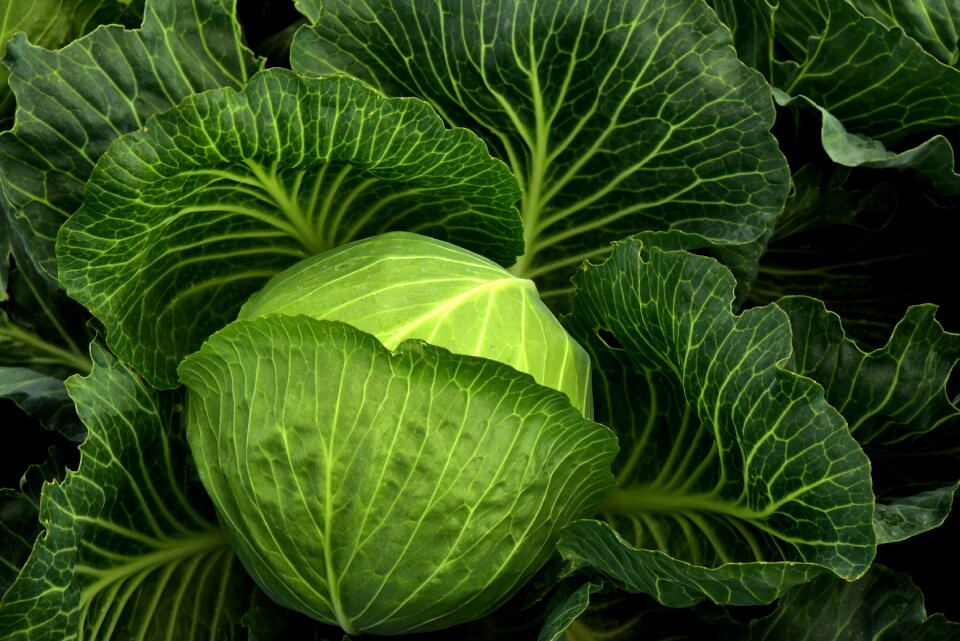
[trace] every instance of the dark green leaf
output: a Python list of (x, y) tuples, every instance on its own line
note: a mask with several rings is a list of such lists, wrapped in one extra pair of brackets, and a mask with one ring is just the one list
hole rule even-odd
[(783, 368), (792, 351), (788, 317), (776, 307), (755, 308), (736, 316), (731, 311), (734, 283), (731, 273), (709, 259), (684, 252), (644, 247), (636, 241), (620, 245), (606, 264), (586, 266), (576, 277), (575, 312), (564, 321), (573, 335), (592, 353), (596, 365), (595, 404), (597, 419), (618, 431), (622, 450), (615, 467), (619, 487), (605, 502), (600, 513), (618, 532), (598, 522), (575, 523), (565, 530), (560, 551), (584, 566), (597, 568), (629, 589), (648, 592), (667, 605), (688, 606), (705, 596), (720, 603), (746, 604), (770, 601), (786, 588), (827, 569), (840, 576), (857, 577), (865, 571), (874, 555), (873, 504), (868, 463), (840, 415), (827, 404), (820, 386)]
[(241, 639), (239, 621), (252, 588), (220, 529), (204, 514), (210, 506), (192, 477), (187, 451), (176, 426), (176, 398), (147, 389), (135, 375), (96, 343), (91, 347), (95, 365), (88, 378), (73, 377), (66, 383), (90, 435), (81, 447), (80, 469), (68, 472), (64, 481), (45, 485), (40, 500), (40, 522), (46, 531), (13, 585), (0, 600), (0, 637), (13, 641), (94, 639), (171, 638)]
[(142, 29), (130, 31), (117, 26), (103, 27), (55, 52), (32, 45), (20, 34), (8, 44), (4, 61), (9, 67), (18, 105), (15, 129), (0, 135), (0, 182), (9, 202), (11, 223), (28, 246), (32, 259), (49, 279), (56, 276), (55, 238), (60, 225), (80, 206), (84, 187), (97, 159), (116, 136), (141, 128), (148, 117), (169, 108), (189, 94), (223, 86), (239, 87), (258, 65), (243, 44), (235, 16), (235, 0), (147, 0)]
[(897, 326), (884, 347), (868, 352), (862, 351), (855, 342), (845, 336), (839, 315), (828, 312), (822, 302), (808, 297), (785, 297), (776, 304), (788, 314), (793, 330), (793, 356), (789, 366), (798, 373), (818, 381), (824, 387), (828, 401), (844, 416), (854, 437), (865, 446), (901, 443), (935, 429), (947, 430), (960, 425), (960, 408), (948, 398), (946, 387), (950, 374), (960, 360), (960, 334), (947, 333), (935, 318), (936, 307), (930, 305), (911, 307)]
[[(18, 32), (25, 32), (28, 38), (38, 46), (55, 49), (88, 32), (100, 24), (123, 24), (129, 26), (136, 24), (142, 18), (143, 2), (134, 0), (6, 0), (3, 5), (3, 14), (0, 20), (0, 55), (11, 36)], [(12, 92), (8, 88), (9, 71), (0, 64), (0, 116), (4, 116), (11, 110), (14, 101)]]
[(29, 466), (21, 478), (19, 489), (0, 488), (0, 596), (4, 593), (14, 581), (33, 550), (37, 537), (42, 531), (39, 515), (42, 489), (44, 483), (62, 480), (66, 470), (64, 461), (57, 448), (49, 448), (47, 460), (43, 464)]
[(950, 513), (960, 482), (956, 482), (949, 485), (911, 495), (882, 502), (878, 502), (874, 522), (878, 543), (887, 543), (901, 541), (938, 527), (942, 525)]
[(69, 396), (63, 382), (59, 379), (28, 368), (0, 366), (0, 397), (8, 398), (15, 402), (24, 412), (36, 419), (46, 428), (55, 430), (74, 442), (82, 442), (86, 436), (86, 429), (80, 421), (72, 400)]
[(684, 0), (634, 3), (621, 0), (568, 0), (557, 2), (443, 0), (429, 3), (404, 0), (374, 3), (341, 0), (300, 4), (317, 23), (298, 32), (290, 58), (294, 69), (309, 74), (348, 73), (359, 77), (393, 95), (414, 95), (428, 100), (447, 121), (477, 131), (518, 176), (525, 192), (521, 204), (527, 249), (512, 271), (536, 280), (544, 298), (569, 295), (569, 277), (582, 260), (607, 255), (611, 241), (645, 230), (681, 230), (716, 242), (740, 244), (756, 240), (781, 208), (788, 188), (787, 166), (768, 132), (773, 120), (769, 91), (761, 76), (736, 60), (728, 31), (703, 2)]
[(946, 621), (942, 614), (927, 618), (923, 605), (923, 596), (906, 575), (895, 573), (877, 564), (863, 578), (851, 584), (832, 577), (823, 577), (789, 592), (781, 601), (776, 611), (768, 617), (752, 622), (748, 631), (738, 638), (746, 641), (882, 641), (956, 641), (960, 636), (960, 625)]
[(507, 264), (522, 250), (520, 222), (514, 204), (518, 196), (516, 181), (502, 163), (490, 157), (480, 140), (464, 129), (447, 129), (427, 104), (415, 99), (387, 99), (359, 81), (346, 78), (310, 79), (276, 68), (256, 75), (241, 92), (225, 89), (190, 97), (177, 108), (150, 120), (146, 130), (119, 138), (102, 158), (88, 184), (84, 205), (64, 226), (59, 238), (60, 277), (68, 293), (82, 302), (106, 325), (109, 346), (134, 364), (157, 387), (176, 387), (176, 365), (208, 336), (234, 318), (240, 305), (273, 275), (301, 259), (353, 240), (398, 228), (440, 237)]
[(62, 291), (39, 273), (29, 258), (19, 238), (11, 238), (11, 262), (13, 266), (9, 273), (5, 301), (0, 302), (0, 366), (26, 367), (61, 380), (73, 373), (89, 373), (90, 359), (81, 345), (86, 346), (93, 337), (86, 327), (88, 315), (76, 302), (67, 298)]
[(739, 58), (751, 67), (760, 71), (768, 78), (772, 78), (772, 65), (774, 58), (774, 15), (780, 3), (776, 0), (709, 0), (709, 2), (724, 23), (730, 28)]
[(849, 132), (864, 134), (887, 144), (910, 134), (957, 124), (960, 120), (960, 70), (945, 66), (900, 29), (888, 27), (859, 13), (847, 0), (792, 0), (781, 4), (776, 14), (777, 39), (793, 49), (798, 62), (786, 65), (774, 84), (791, 96), (806, 96), (838, 119)]
[(956, 66), (960, 57), (960, 6), (952, 0), (914, 0), (895, 2), (888, 0), (847, 0), (864, 15), (875, 19), (889, 27), (899, 27), (909, 36), (918, 41), (924, 50), (945, 64)]
[(570, 581), (560, 585), (558, 589), (551, 597), (547, 607), (543, 626), (536, 641), (563, 641), (567, 638), (564, 631), (589, 607), (591, 595), (602, 588), (602, 584), (598, 583)]

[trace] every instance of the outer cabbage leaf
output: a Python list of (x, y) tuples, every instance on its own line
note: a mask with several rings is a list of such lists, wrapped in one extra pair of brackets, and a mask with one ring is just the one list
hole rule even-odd
[(241, 87), (258, 64), (244, 45), (235, 15), (235, 0), (147, 0), (142, 29), (130, 31), (118, 26), (102, 27), (54, 52), (30, 44), (22, 34), (15, 37), (7, 46), (4, 62), (11, 70), (11, 84), (17, 99), (17, 118), (13, 130), (0, 134), (0, 182), (9, 205), (8, 218), (13, 228), (28, 246), (30, 256), (46, 277), (56, 280), (55, 237), (60, 226), (81, 204), (84, 187), (98, 158), (117, 136), (141, 128), (149, 116), (170, 108), (187, 95), (223, 86)]
[(805, 96), (832, 113), (850, 132), (865, 134), (884, 143), (894, 142), (909, 134), (955, 125), (960, 119), (960, 70), (944, 65), (898, 28), (890, 28), (861, 14), (846, 0), (795, 0), (782, 3), (776, 14), (776, 39), (791, 49), (799, 62), (784, 64), (773, 84), (791, 96)]
[(42, 464), (31, 465), (23, 472), (18, 489), (0, 488), (0, 596), (4, 593), (14, 581), (33, 550), (37, 537), (43, 530), (39, 518), (41, 494), (44, 483), (62, 480), (66, 469), (64, 460), (58, 448), (49, 448), (48, 457)]
[[(883, 347), (866, 352), (845, 335), (839, 316), (827, 311), (822, 302), (805, 297), (784, 297), (776, 304), (789, 315), (795, 343), (790, 368), (823, 384), (828, 401), (845, 417), (855, 438), (862, 444), (874, 463), (875, 490), (883, 503), (877, 505), (877, 529), (880, 542), (899, 541), (941, 525), (951, 509), (958, 476), (952, 459), (935, 464), (957, 446), (960, 408), (947, 392), (950, 375), (960, 361), (960, 334), (946, 332), (935, 318), (935, 305), (910, 307)], [(906, 464), (912, 457), (924, 462)]]
[[(49, 48), (57, 48), (88, 32), (100, 24), (117, 23), (131, 25), (142, 17), (143, 3), (135, 0), (6, 0), (0, 20), (0, 52), (13, 34), (22, 31), (37, 45)], [(6, 115), (13, 105), (13, 95), (7, 86), (9, 71), (0, 64), (0, 116)]]
[(80, 346), (90, 343), (93, 335), (86, 329), (87, 312), (41, 274), (27, 256), (27, 251), (18, 237), (13, 237), (10, 245), (8, 282), (0, 303), (0, 366), (29, 367), (37, 372), (61, 380), (74, 373), (88, 373), (91, 365), (88, 355)]
[(833, 162), (850, 167), (862, 167), (876, 169), (906, 170), (914, 173), (923, 184), (932, 187), (930, 198), (939, 199), (943, 196), (954, 198), (960, 195), (960, 175), (954, 171), (955, 153), (949, 140), (944, 135), (935, 135), (915, 146), (898, 152), (889, 149), (880, 141), (862, 134), (850, 133), (839, 120), (828, 111), (803, 95), (793, 99), (782, 91), (774, 89), (774, 97), (780, 105), (801, 108), (808, 107), (818, 111), (821, 119), (820, 136), (822, 147)]
[(45, 531), (12, 587), (0, 598), (0, 637), (10, 641), (137, 638), (241, 638), (239, 620), (252, 587), (218, 526), (205, 515), (210, 504), (192, 477), (187, 451), (176, 425), (175, 398), (149, 389), (126, 367), (96, 343), (91, 347), (95, 366), (89, 377), (69, 379), (67, 385), (90, 435), (81, 446), (80, 466), (61, 481), (43, 486), (38, 516)]
[(356, 239), (398, 228), (437, 236), (506, 263), (522, 251), (520, 224), (514, 204), (518, 195), (516, 181), (502, 163), (491, 158), (480, 140), (464, 129), (447, 129), (427, 104), (415, 99), (387, 99), (359, 81), (347, 78), (309, 79), (279, 68), (258, 73), (242, 91), (223, 89), (187, 98), (179, 107), (152, 119), (145, 130), (119, 138), (102, 157), (88, 185), (83, 207), (63, 226), (59, 239), (60, 279), (69, 294), (79, 300), (105, 324), (110, 348), (134, 364), (156, 387), (176, 387), (176, 365), (208, 336), (234, 318), (241, 304), (273, 275), (301, 259)]
[(835, 166), (823, 172), (804, 170), (796, 175), (797, 195), (777, 223), (772, 239), (759, 263), (758, 275), (748, 296), (753, 305), (767, 304), (788, 295), (803, 295), (822, 300), (830, 310), (842, 316), (846, 334), (866, 346), (877, 347), (884, 345), (909, 306), (936, 303), (946, 324), (960, 317), (960, 300), (943, 283), (941, 276), (958, 270), (958, 254), (953, 250), (960, 237), (960, 218), (955, 210), (933, 206), (928, 199), (931, 192), (909, 176), (897, 175), (890, 170), (850, 169)]
[(616, 439), (608, 429), (583, 418), (563, 394), (536, 384), (530, 376), (494, 361), (455, 354), (419, 341), (405, 341), (392, 353), (372, 336), (345, 324), (302, 316), (273, 315), (230, 323), (181, 364), (179, 371), (187, 389), (188, 437), (201, 476), (236, 551), (259, 585), (278, 603), (354, 632), (389, 634), (437, 629), (479, 617), (497, 607), (526, 582), (552, 554), (559, 528), (575, 518), (593, 512), (613, 484), (609, 466), (616, 452)]
[(772, 77), (774, 58), (774, 15), (780, 3), (776, 0), (708, 0), (723, 22), (730, 28), (739, 58), (751, 67), (760, 71), (768, 78)]
[(889, 27), (899, 27), (909, 36), (920, 43), (924, 50), (946, 65), (956, 66), (960, 59), (960, 6), (951, 0), (902, 0), (895, 2), (888, 0), (847, 0), (864, 15), (875, 19)]
[(298, 32), (290, 57), (294, 69), (309, 74), (349, 73), (381, 88), (391, 95), (414, 95), (429, 101), (449, 122), (478, 131), (521, 180), (526, 251), (512, 270), (537, 282), (543, 297), (553, 304), (570, 291), (568, 279), (580, 261), (608, 254), (611, 241), (645, 230), (681, 230), (721, 244), (756, 240), (783, 205), (789, 182), (786, 164), (769, 132), (773, 117), (768, 88), (759, 74), (740, 64), (730, 46), (730, 33), (702, 1), (627, 2), (623, 0), (489, 1), (481, 3), (465, 0), (363, 2), (340, 0), (321, 3), (301, 3), (317, 23)]
[(774, 613), (750, 624), (748, 630), (724, 637), (726, 641), (859, 641), (866, 638), (875, 641), (898, 641), (905, 638), (914, 641), (950, 641), (960, 638), (960, 625), (949, 622), (940, 614), (928, 617), (924, 609), (923, 596), (906, 574), (896, 573), (880, 565), (875, 565), (866, 576), (851, 584), (826, 576), (791, 591), (782, 599)]
[(874, 555), (873, 500), (868, 462), (840, 415), (827, 403), (819, 385), (784, 368), (792, 352), (788, 317), (777, 307), (753, 308), (737, 316), (731, 312), (734, 283), (730, 273), (712, 260), (683, 252), (649, 248), (636, 241), (620, 245), (602, 266), (586, 265), (576, 277), (575, 312), (564, 321), (570, 332), (594, 357), (595, 412), (598, 420), (614, 428), (621, 441), (621, 453), (614, 467), (619, 485), (600, 509), (608, 524), (584, 521), (566, 527), (560, 546), (564, 556), (580, 565), (596, 569), (630, 590), (648, 592), (667, 606), (688, 606), (705, 597), (724, 605), (769, 602), (785, 589), (825, 571), (850, 579), (864, 573)]
[(20, 367), (0, 367), (0, 397), (11, 399), (21, 409), (42, 424), (45, 428), (55, 430), (74, 442), (82, 442), (86, 436), (86, 430), (78, 418), (74, 405), (68, 394), (63, 382), (59, 379), (28, 368)]

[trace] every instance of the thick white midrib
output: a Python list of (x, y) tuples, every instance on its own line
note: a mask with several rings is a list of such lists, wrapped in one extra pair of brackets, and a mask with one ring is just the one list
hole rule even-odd
[(397, 345), (412, 334), (417, 328), (438, 317), (446, 316), (459, 306), (476, 297), (512, 287), (536, 288), (532, 281), (511, 276), (507, 276), (475, 285), (455, 296), (447, 300), (441, 305), (433, 309), (428, 313), (406, 324), (396, 328), (390, 332), (390, 336), (384, 338), (384, 345), (389, 349), (395, 349)]

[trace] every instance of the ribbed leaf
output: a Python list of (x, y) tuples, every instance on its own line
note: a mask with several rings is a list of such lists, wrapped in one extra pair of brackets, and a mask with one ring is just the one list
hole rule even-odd
[(960, 6), (952, 0), (906, 0), (898, 2), (887, 0), (847, 0), (864, 15), (875, 19), (889, 27), (899, 27), (909, 36), (919, 42), (923, 49), (946, 65), (956, 66), (960, 59)]
[(393, 95), (414, 95), (428, 100), (448, 121), (478, 131), (522, 181), (526, 250), (513, 271), (536, 280), (544, 298), (570, 293), (568, 279), (580, 262), (609, 253), (609, 242), (640, 231), (678, 229), (721, 243), (743, 243), (756, 239), (783, 205), (788, 185), (787, 167), (768, 131), (773, 119), (768, 88), (759, 75), (737, 61), (728, 32), (703, 2), (686, 0), (628, 2), (624, 0), (580, 0), (548, 1), (392, 0), (385, 2), (340, 0), (303, 4), (317, 23), (298, 32), (291, 54), (292, 68), (308, 74), (351, 73)]
[(832, 577), (823, 577), (788, 593), (771, 616), (750, 623), (748, 631), (724, 638), (728, 641), (859, 641), (867, 639), (874, 641), (953, 641), (960, 637), (960, 625), (946, 621), (943, 615), (926, 616), (923, 604), (923, 596), (907, 576), (878, 565), (856, 583), (847, 583)]
[(898, 140), (909, 134), (956, 125), (960, 120), (960, 69), (945, 66), (899, 28), (890, 28), (861, 14), (846, 0), (794, 0), (781, 4), (776, 14), (777, 39), (792, 49), (798, 61), (787, 65), (774, 84), (791, 96), (806, 96), (831, 113), (851, 132), (864, 134), (886, 143)]
[(615, 468), (619, 487), (605, 502), (600, 513), (616, 530), (595, 521), (570, 525), (560, 546), (566, 557), (598, 569), (630, 589), (648, 592), (667, 605), (686, 606), (705, 596), (720, 603), (746, 604), (770, 601), (788, 587), (827, 569), (843, 578), (862, 575), (874, 555), (873, 508), (869, 464), (838, 413), (827, 404), (820, 386), (783, 368), (791, 353), (791, 332), (785, 313), (775, 307), (755, 308), (736, 316), (731, 311), (734, 282), (729, 272), (711, 260), (682, 252), (648, 248), (635, 241), (620, 245), (602, 266), (587, 265), (576, 278), (575, 311), (564, 323), (595, 358), (595, 415), (618, 432), (622, 448)]
[[(132, 0), (6, 0), (3, 4), (3, 11), (0, 17), (0, 52), (11, 36), (22, 30), (34, 44), (51, 49), (55, 49), (90, 31), (100, 24), (124, 24), (130, 26), (137, 23), (142, 16), (143, 2)], [(0, 117), (4, 117), (13, 105), (13, 95), (8, 87), (9, 71), (0, 64)]]
[(516, 182), (504, 165), (490, 157), (480, 140), (464, 129), (447, 129), (425, 103), (412, 99), (387, 99), (359, 81), (345, 78), (309, 79), (276, 68), (257, 74), (242, 91), (220, 90), (197, 95), (149, 122), (146, 130), (120, 138), (102, 158), (89, 182), (84, 205), (63, 227), (58, 246), (62, 284), (106, 325), (110, 347), (133, 363), (156, 387), (176, 386), (175, 366), (208, 336), (234, 318), (240, 305), (271, 276), (301, 259), (355, 239), (398, 228), (438, 236), (508, 264), (522, 250), (520, 224), (514, 204), (518, 195)]
[(455, 354), (419, 341), (403, 342), (391, 353), (370, 335), (344, 324), (301, 316), (273, 315), (230, 323), (178, 369), (187, 388), (188, 436), (202, 480), (217, 506), (219, 517), (242, 561), (266, 593), (281, 604), (342, 627), (345, 631), (394, 634), (435, 629), (477, 618), (501, 604), (530, 578), (553, 552), (559, 527), (595, 509), (613, 484), (609, 468), (617, 447), (611, 431), (583, 418), (563, 394), (535, 383), (531, 377), (494, 361)]
[(17, 118), (14, 130), (0, 134), (0, 182), (10, 206), (8, 214), (13, 227), (30, 248), (30, 256), (48, 278), (56, 278), (55, 237), (60, 226), (81, 204), (84, 186), (96, 162), (111, 141), (123, 133), (141, 128), (150, 115), (166, 110), (188, 95), (216, 87), (242, 85), (258, 64), (243, 44), (235, 15), (235, 0), (147, 0), (142, 29), (130, 31), (117, 26), (100, 28), (55, 52), (32, 45), (20, 34), (8, 44), (4, 62), (11, 70), (11, 83), (17, 98)]
[[(847, 419), (851, 432), (874, 462), (875, 490), (882, 502), (877, 508), (877, 527), (879, 542), (898, 541), (941, 525), (951, 509), (958, 473), (950, 462), (937, 467), (936, 459), (957, 448), (957, 431), (960, 426), (960, 407), (948, 395), (947, 387), (950, 375), (960, 361), (960, 334), (946, 332), (935, 318), (936, 307), (929, 305), (910, 307), (884, 346), (866, 353), (845, 334), (839, 316), (827, 311), (822, 302), (805, 297), (784, 297), (776, 304), (789, 315), (793, 331), (794, 352), (790, 368), (821, 383), (829, 401)], [(886, 468), (896, 469), (895, 481), (885, 480)], [(926, 456), (926, 464), (906, 464), (911, 458), (922, 459)], [(928, 488), (948, 480), (950, 484), (932, 489)], [(930, 448), (928, 442), (935, 438), (939, 446)]]
[(81, 447), (80, 469), (68, 472), (64, 481), (44, 486), (40, 502), (40, 522), (46, 530), (14, 584), (0, 600), (0, 638), (53, 641), (150, 638), (241, 638), (239, 619), (252, 588), (217, 525), (202, 514), (210, 505), (192, 479), (186, 449), (175, 424), (175, 399), (150, 390), (104, 349), (93, 344), (94, 371), (86, 378), (70, 378), (67, 386), (90, 435)]
[(935, 318), (936, 306), (928, 305), (909, 308), (884, 347), (866, 353), (844, 334), (840, 317), (828, 311), (822, 302), (806, 297), (785, 297), (776, 304), (788, 314), (793, 330), (793, 356), (789, 365), (791, 369), (822, 384), (828, 400), (846, 419), (855, 438), (863, 445), (890, 445), (903, 442), (936, 429), (948, 430), (960, 424), (960, 409), (948, 396), (946, 387), (952, 371), (960, 361), (960, 335), (945, 331)]

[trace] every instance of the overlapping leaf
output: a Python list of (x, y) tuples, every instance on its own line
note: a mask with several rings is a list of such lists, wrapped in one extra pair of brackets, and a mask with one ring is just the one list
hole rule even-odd
[(864, 639), (880, 641), (908, 640), (915, 641), (950, 641), (960, 638), (960, 625), (949, 622), (941, 615), (928, 616), (924, 610), (923, 596), (907, 576), (878, 565), (857, 582), (847, 583), (832, 577), (823, 577), (789, 592), (779, 604), (776, 611), (767, 617), (752, 622), (746, 630), (730, 633), (722, 638), (728, 641), (857, 641)]
[[(951, 373), (960, 361), (960, 335), (946, 332), (935, 318), (936, 307), (929, 305), (910, 308), (895, 328), (886, 345), (866, 353), (845, 334), (839, 316), (827, 311), (822, 302), (804, 297), (785, 297), (776, 304), (788, 314), (793, 330), (794, 353), (790, 365), (793, 370), (820, 382), (832, 406), (838, 409), (849, 424), (851, 432), (874, 460), (875, 476), (889, 466), (900, 467), (896, 480), (876, 483), (876, 492), (884, 499), (877, 512), (878, 535), (881, 542), (901, 540), (940, 525), (949, 513), (960, 475), (956, 470), (950, 475), (949, 464), (936, 466), (936, 457), (956, 446), (960, 424), (960, 407), (948, 395), (947, 386)], [(909, 458), (926, 459), (925, 465), (906, 465)], [(934, 438), (942, 447), (930, 448), (925, 444)]]
[(898, 27), (922, 46), (924, 50), (946, 65), (956, 66), (960, 59), (960, 6), (951, 0), (912, 0), (901, 2), (892, 2), (888, 0), (846, 0), (864, 15), (874, 19), (889, 27)]
[(131, 32), (118, 26), (102, 27), (55, 52), (32, 45), (20, 34), (7, 45), (4, 63), (9, 66), (18, 108), (15, 129), (0, 135), (0, 182), (9, 205), (8, 217), (14, 229), (29, 247), (30, 257), (50, 279), (56, 278), (55, 237), (61, 223), (81, 205), (84, 186), (97, 160), (112, 139), (141, 127), (149, 116), (169, 108), (189, 94), (224, 86), (241, 87), (258, 64), (244, 46), (235, 16), (235, 0), (147, 0), (142, 28)]
[(781, 77), (773, 79), (776, 86), (792, 96), (804, 95), (831, 113), (850, 131), (864, 134), (885, 142), (892, 142), (910, 134), (956, 124), (960, 119), (960, 70), (945, 66), (900, 29), (887, 27), (877, 21), (866, 18), (845, 0), (798, 0), (781, 4), (776, 15), (777, 39), (792, 49), (798, 62), (785, 65)]
[(518, 590), (552, 554), (560, 527), (594, 510), (612, 486), (611, 463), (616, 453), (616, 440), (609, 430), (583, 418), (562, 393), (536, 384), (532, 378), (496, 361), (455, 354), (419, 341), (404, 341), (392, 353), (370, 335), (343, 323), (279, 314), (235, 321), (209, 339), (178, 368), (187, 390), (188, 436), (202, 481), (216, 504), (221, 521), (241, 559), (267, 594), (283, 605), (340, 626), (349, 633), (395, 634), (438, 629), (486, 615)]
[[(3, 14), (0, 18), (0, 52), (13, 34), (23, 31), (35, 45), (55, 49), (88, 32), (100, 24), (118, 24), (133, 25), (142, 17), (143, 2), (131, 0), (7, 0), (3, 6)], [(9, 71), (0, 64), (0, 117), (4, 117), (13, 104), (13, 95), (7, 86)]]
[(88, 185), (84, 205), (62, 228), (58, 247), (61, 283), (106, 325), (110, 347), (135, 364), (155, 386), (176, 386), (175, 369), (182, 357), (196, 350), (205, 338), (234, 318), (238, 307), (271, 276), (302, 258), (359, 238), (398, 228), (437, 236), (509, 264), (522, 249), (516, 182), (502, 163), (491, 158), (479, 139), (463, 129), (446, 129), (427, 104), (415, 99), (387, 99), (361, 82), (348, 78), (309, 79), (275, 68), (258, 74), (240, 93), (225, 89), (190, 97), (176, 109), (151, 119), (146, 130), (118, 139), (101, 160)]
[(874, 555), (873, 502), (868, 461), (836, 411), (827, 404), (820, 386), (783, 368), (791, 353), (791, 330), (785, 314), (775, 307), (755, 308), (736, 316), (731, 311), (734, 282), (729, 272), (711, 260), (682, 252), (643, 247), (636, 241), (620, 245), (602, 266), (587, 265), (575, 279), (578, 290), (574, 313), (564, 321), (572, 333), (593, 354), (597, 368), (595, 402), (598, 420), (615, 428), (622, 443), (617, 466), (618, 487), (600, 510), (609, 524), (582, 522), (568, 526), (560, 546), (566, 557), (601, 571), (629, 589), (648, 592), (667, 605), (687, 606), (706, 596), (716, 602), (742, 604), (770, 601), (786, 588), (827, 570), (846, 578), (864, 573)]
[(773, 119), (768, 90), (758, 74), (746, 68), (735, 57), (728, 32), (704, 3), (684, 0), (629, 2), (621, 0), (570, 0), (555, 2), (445, 0), (427, 3), (404, 0), (374, 3), (343, 0), (300, 5), (317, 23), (298, 32), (290, 58), (294, 69), (310, 74), (349, 73), (376, 85), (391, 95), (414, 95), (427, 100), (450, 122), (477, 130), (522, 181), (526, 250), (513, 271), (536, 280), (545, 299), (569, 293), (568, 277), (582, 260), (607, 254), (610, 242), (640, 231), (678, 229), (721, 243), (744, 243), (758, 238), (782, 206), (788, 185), (786, 167), (768, 131)]
[(147, 389), (132, 372), (96, 344), (92, 347), (95, 366), (89, 377), (69, 379), (68, 388), (90, 433), (83, 446), (79, 470), (68, 472), (64, 481), (45, 486), (40, 500), (40, 522), (45, 530), (14, 584), (0, 600), (0, 638), (15, 640), (48, 640), (140, 638), (240, 638), (239, 619), (252, 587), (217, 525), (205, 516), (209, 503), (192, 480), (186, 449), (176, 426), (174, 399)]
[[(955, 197), (960, 193), (960, 177), (954, 172), (954, 151), (949, 140), (936, 131), (960, 124), (960, 69), (943, 64), (946, 59), (956, 63), (956, 12), (937, 0), (897, 3), (877, 2), (873, 0), (800, 0), (780, 5), (775, 15), (776, 39), (796, 59), (782, 64), (770, 79), (781, 92), (778, 101), (786, 105), (792, 100), (809, 100), (822, 114), (821, 134), (826, 152), (836, 161), (847, 165), (913, 170), (940, 191)], [(895, 145), (909, 135), (926, 132), (936, 133), (923, 143), (911, 139), (909, 149), (898, 149)]]

